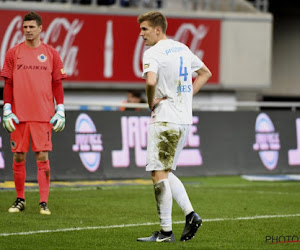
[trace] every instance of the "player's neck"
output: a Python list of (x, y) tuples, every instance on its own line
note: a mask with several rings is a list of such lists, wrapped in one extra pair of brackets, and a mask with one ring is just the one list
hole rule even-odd
[(155, 44), (159, 42), (159, 41), (166, 40), (168, 39), (166, 35), (164, 35), (160, 37)]
[(35, 48), (39, 47), (41, 43), (41, 40), (40, 39), (36, 39), (34, 40), (25, 40), (25, 43), (28, 47)]

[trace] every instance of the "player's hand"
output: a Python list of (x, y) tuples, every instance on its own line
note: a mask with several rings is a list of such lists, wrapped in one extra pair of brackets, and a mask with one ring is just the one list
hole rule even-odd
[(166, 100), (167, 98), (168, 97), (165, 97), (161, 98), (155, 98), (152, 103), (152, 105), (149, 105), (150, 110), (153, 111), (156, 107), (162, 100)]
[(63, 104), (59, 104), (57, 107), (57, 111), (50, 121), (51, 124), (53, 124), (53, 130), (56, 132), (61, 132), (65, 127), (65, 117), (64, 106)]
[(19, 124), (19, 120), (18, 119), (14, 113), (12, 113), (11, 108), (11, 104), (7, 103), (3, 106), (3, 125), (4, 129), (10, 133), (14, 131), (15, 131), (16, 127), (15, 129), (14, 121), (17, 124)]

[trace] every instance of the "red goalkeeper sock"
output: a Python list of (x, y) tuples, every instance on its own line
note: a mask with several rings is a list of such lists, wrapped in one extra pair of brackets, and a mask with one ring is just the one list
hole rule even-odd
[(38, 175), (38, 180), (40, 195), (40, 202), (44, 202), (48, 203), (49, 192), (50, 182), (50, 167), (49, 160), (45, 161), (37, 161), (38, 172), (37, 177)]
[(26, 174), (25, 161), (19, 162), (15, 162), (13, 159), (13, 170), (15, 187), (17, 195), (17, 198), (25, 199), (25, 184)]

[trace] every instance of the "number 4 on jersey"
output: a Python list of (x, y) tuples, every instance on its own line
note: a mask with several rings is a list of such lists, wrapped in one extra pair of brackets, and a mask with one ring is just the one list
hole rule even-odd
[(184, 77), (184, 81), (187, 81), (188, 72), (187, 71), (187, 67), (183, 67), (183, 59), (184, 58), (180, 57), (180, 67), (179, 76), (183, 76)]

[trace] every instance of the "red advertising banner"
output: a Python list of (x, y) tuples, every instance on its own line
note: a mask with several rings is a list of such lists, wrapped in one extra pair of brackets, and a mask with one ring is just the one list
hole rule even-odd
[[(43, 21), (43, 29), (41, 37), (44, 42), (53, 46), (59, 53), (64, 63), (65, 68), (68, 75), (68, 81), (75, 83), (91, 83), (98, 84), (109, 83), (113, 84), (144, 83), (141, 78), (142, 68), (142, 60), (143, 52), (146, 48), (142, 39), (139, 35), (140, 31), (137, 21), (137, 16), (111, 14), (109, 15), (102, 14), (47, 12), (40, 11)], [(189, 46), (194, 53), (200, 57), (211, 70), (214, 76), (210, 79), (210, 84), (219, 84), (220, 46), (220, 25), (221, 21), (216, 19), (204, 19), (173, 17), (168, 18), (168, 28), (167, 32), (168, 38), (180, 41)], [(1, 21), (0, 24), (0, 67), (2, 68), (4, 61), (6, 50), (23, 41), (22, 20), (23, 16), (29, 11), (0, 10)]]

